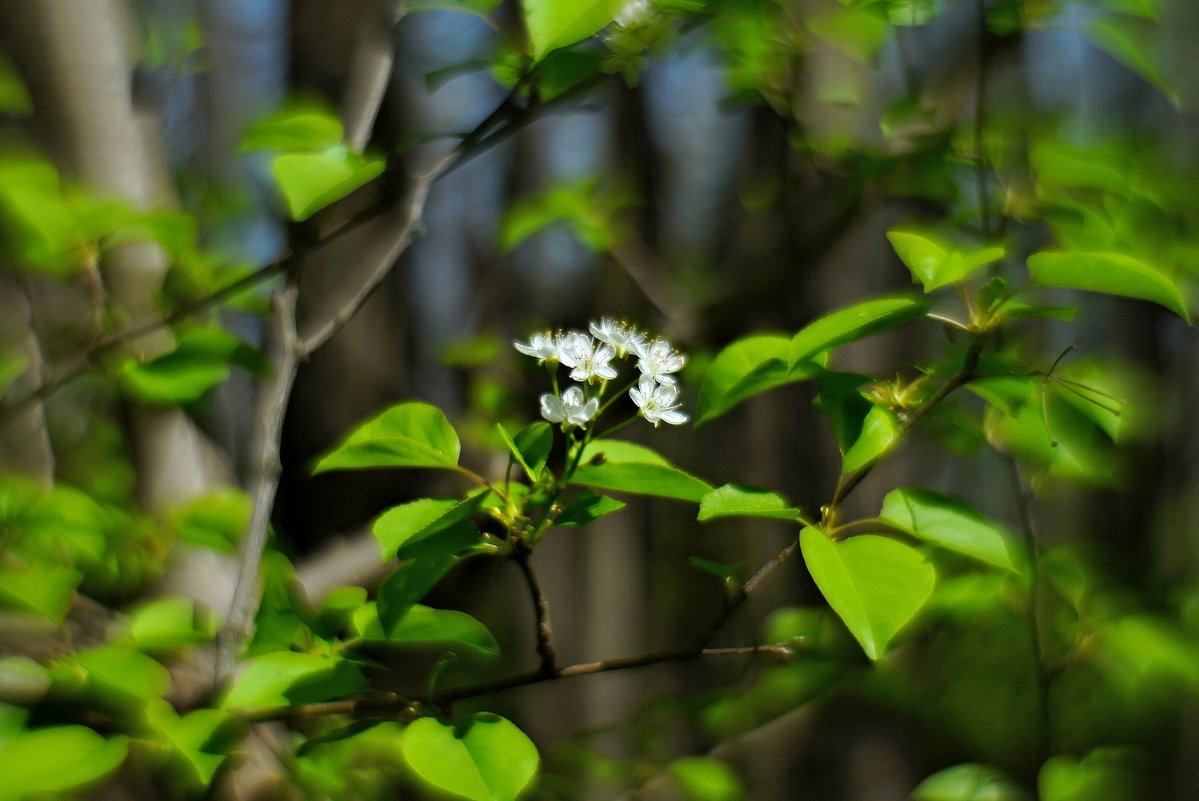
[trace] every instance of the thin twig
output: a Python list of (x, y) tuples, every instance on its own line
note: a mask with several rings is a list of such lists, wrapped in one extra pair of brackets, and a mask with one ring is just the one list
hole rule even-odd
[[(788, 641), (756, 646), (696, 649), (688, 648), (569, 665), (548, 676), (537, 670), (496, 680), (449, 689), (437, 694), (432, 701), (437, 705), (445, 705), (512, 689), (572, 678), (708, 657), (769, 656), (786, 659), (794, 655), (796, 646), (802, 643), (801, 638)], [(394, 696), (388, 696), (310, 704), (252, 712), (243, 717), (250, 722), (297, 719), (339, 714), (389, 717), (400, 711), (420, 706), (416, 700)]]
[(1008, 457), (1012, 487), (1017, 503), (1029, 566), (1028, 607), (1028, 624), (1037, 690), (1037, 714), (1038, 726), (1036, 744), (1036, 765), (1042, 765), (1049, 756), (1049, 699), (1051, 678), (1045, 664), (1041, 638), (1040, 615), (1040, 557), (1035, 526), (1031, 512), (1031, 492), (1026, 488), (1015, 459)]
[(291, 391), (299, 364), (296, 325), (296, 286), (291, 281), (273, 295), (271, 317), (274, 354), (272, 373), (260, 390), (254, 422), (257, 456), (256, 471), (253, 483), (253, 503), (251, 517), (243, 547), (236, 586), (229, 613), (218, 636), (216, 679), (218, 684), (230, 674), (236, 663), (241, 642), (247, 637), (258, 606), (258, 576), (281, 470), (279, 449), (282, 427)]
[[(976, 338), (968, 349), (961, 368), (943, 384), (935, 394), (912, 412), (901, 424), (896, 439), (900, 439), (953, 392), (973, 379), (982, 351), (982, 341)], [(849, 473), (839, 481), (828, 509), (833, 510), (845, 499), (872, 470), (877, 463), (876, 459)]]
[(540, 674), (551, 677), (557, 673), (554, 637), (551, 624), (549, 603), (530, 561), (531, 552), (526, 544), (519, 542), (512, 552), (512, 558), (520, 568), (525, 579), (533, 606), (535, 616), (536, 648), (540, 658)]

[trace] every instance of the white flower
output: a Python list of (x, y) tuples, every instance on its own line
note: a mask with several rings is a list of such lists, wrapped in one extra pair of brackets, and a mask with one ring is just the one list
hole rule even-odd
[(594, 417), (598, 409), (600, 399), (596, 398), (585, 400), (583, 391), (579, 387), (573, 386), (565, 391), (561, 398), (549, 393), (540, 396), (541, 414), (547, 421), (582, 427)]
[(550, 331), (533, 334), (527, 343), (517, 340), (513, 342), (513, 346), (521, 353), (536, 358), (539, 364), (549, 361), (557, 363), (559, 351), (556, 339)]
[(668, 341), (658, 338), (640, 351), (640, 359), (637, 366), (644, 376), (650, 377), (662, 384), (671, 385), (676, 384), (676, 378), (672, 375), (683, 367), (686, 361), (685, 356), (673, 348)]
[(571, 332), (563, 337), (558, 346), (558, 357), (563, 365), (572, 368), (570, 376), (574, 381), (589, 382), (597, 379), (608, 380), (616, 378), (617, 370), (608, 363), (617, 355), (615, 349), (607, 345), (596, 348), (596, 343), (592, 338), (580, 332)]
[(593, 320), (590, 324), (590, 332), (600, 341), (614, 348), (617, 356), (622, 358), (627, 354), (631, 352), (639, 355), (647, 344), (645, 335), (629, 324), (609, 317), (603, 317), (598, 323)]
[(635, 405), (641, 410), (640, 414), (657, 428), (659, 421), (674, 425), (686, 423), (688, 419), (687, 415), (676, 410), (682, 405), (677, 402), (680, 387), (672, 383), (667, 385), (659, 384), (651, 375), (643, 375), (639, 381), (638, 387), (630, 390), (630, 396)]

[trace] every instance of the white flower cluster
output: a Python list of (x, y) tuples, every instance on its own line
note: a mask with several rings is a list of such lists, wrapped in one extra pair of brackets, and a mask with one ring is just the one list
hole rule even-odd
[[(652, 338), (627, 323), (606, 317), (590, 323), (590, 335), (580, 331), (539, 332), (532, 335), (527, 342), (514, 341), (515, 349), (554, 369), (559, 363), (570, 369), (569, 378), (580, 384), (571, 386), (559, 394), (544, 393), (540, 399), (541, 414), (547, 421), (583, 428), (597, 415), (604, 384), (618, 376), (614, 361), (631, 355), (637, 359), (636, 366), (641, 375), (629, 394), (640, 415), (656, 427), (661, 422), (677, 425), (687, 422), (687, 415), (678, 410), (680, 389), (675, 375), (685, 364), (685, 357), (663, 338)], [(590, 385), (599, 384), (598, 392), (590, 392)]]

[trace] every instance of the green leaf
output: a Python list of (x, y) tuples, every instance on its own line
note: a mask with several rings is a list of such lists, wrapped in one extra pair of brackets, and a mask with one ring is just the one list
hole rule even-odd
[(1085, 35), (1094, 43), (1158, 90), (1176, 110), (1181, 108), (1181, 99), (1177, 91), (1161, 68), (1161, 47), (1160, 26), (1148, 21), (1094, 19), (1088, 22), (1083, 29)]
[(1138, 787), (1135, 775), (1137, 758), (1131, 749), (1099, 748), (1079, 760), (1059, 756), (1051, 758), (1044, 763), (1038, 776), (1037, 787), (1040, 801), (1132, 801), (1147, 798), (1143, 787)]
[(625, 0), (522, 0), (521, 4), (530, 41), (534, 60), (540, 60), (553, 50), (570, 45), (589, 37), (612, 22), (625, 4)]
[(709, 484), (675, 467), (650, 448), (619, 440), (598, 440), (588, 444), (581, 457), (579, 466), (570, 483), (590, 486), (603, 489), (655, 496), (698, 503), (712, 488)]
[(180, 335), (174, 350), (144, 363), (131, 359), (122, 365), (119, 375), (122, 387), (128, 395), (145, 402), (160, 405), (174, 405), (191, 403), (198, 400), (209, 390), (225, 381), (230, 375), (230, 364), (239, 350), (246, 347), (237, 337), (217, 326), (208, 326), (190, 330)]
[(154, 700), (146, 706), (146, 719), (148, 724), (188, 768), (190, 783), (208, 787), (227, 754), (216, 751), (215, 745), (220, 744), (222, 729), (235, 728), (233, 720), (226, 711), (211, 709), (200, 709), (180, 717), (170, 704), (161, 700)]
[(842, 475), (848, 474), (876, 461), (884, 455), (898, 438), (901, 430), (901, 424), (895, 414), (888, 409), (878, 406), (873, 406), (864, 418), (861, 430), (857, 439), (844, 455), (842, 469)]
[(983, 517), (971, 507), (955, 499), (926, 490), (909, 488), (894, 490), (886, 495), (883, 502), (881, 517), (919, 538), (1004, 569), (1017, 571), (1017, 561), (1014, 557), (1018, 552), (1009, 534), (1000, 527)]
[(868, 11), (852, 7), (838, 9), (822, 14), (814, 15), (806, 20), (808, 26), (816, 36), (836, 46), (860, 64), (867, 65), (872, 62), (887, 36), (889, 28), (886, 20)]
[(115, 737), (107, 740), (92, 730), (81, 726), (69, 725), (26, 731), (0, 745), (0, 801), (19, 801), (27, 796), (60, 793), (89, 784), (111, 772), (123, 762), (128, 751), (125, 737)]
[(442, 412), (434, 406), (420, 402), (405, 402), (392, 407), (358, 427), (336, 448), (317, 463), (314, 473), (330, 470), (393, 467), (422, 467), (452, 469), (457, 466), (460, 453), (460, 443), (456, 433)]
[(378, 592), (378, 616), (384, 628), (391, 626), (432, 589), (458, 561), (454, 555), (433, 555), (411, 560), (395, 570), (381, 582)]
[(113, 646), (92, 649), (75, 654), (67, 663), (83, 669), (89, 689), (102, 696), (115, 697), (121, 700), (132, 698), (141, 701), (158, 698), (165, 694), (171, 688), (171, 679), (168, 670), (153, 659), (141, 653)]
[(0, 566), (0, 606), (28, 610), (61, 624), (69, 611), (74, 595), (75, 589), (83, 578), (81, 573), (73, 569), (57, 565), (44, 563), (18, 566)]
[(1033, 281), (1048, 286), (1064, 287), (1140, 299), (1155, 302), (1175, 312), (1189, 323), (1192, 319), (1187, 303), (1181, 291), (1172, 278), (1134, 257), (1115, 252), (1080, 252), (1044, 251), (1028, 257), (1028, 270)]
[(701, 500), (697, 519), (702, 522), (721, 517), (736, 516), (760, 517), (783, 520), (790, 522), (798, 522), (801, 515), (800, 510), (794, 507), (781, 495), (758, 488), (739, 484), (726, 484), (705, 495)]
[(885, 297), (863, 302), (834, 312), (812, 322), (799, 331), (791, 340), (790, 360), (793, 366), (838, 346), (864, 338), (878, 332), (895, 327), (923, 315), (926, 308), (925, 301), (904, 297)]
[(343, 127), (338, 117), (329, 110), (313, 104), (294, 104), (283, 108), (255, 122), (243, 137), (239, 150), (240, 154), (261, 151), (324, 151), (341, 144), (344, 136)]
[(807, 567), (822, 594), (872, 660), (879, 659), (894, 636), (920, 609), (931, 595), (935, 582), (935, 570), (916, 549), (891, 539), (875, 535), (861, 535), (837, 543), (819, 529), (808, 527), (800, 532), (800, 546)]
[(928, 293), (938, 288), (963, 281), (976, 271), (1003, 258), (1006, 254), (1005, 248), (994, 246), (965, 251), (954, 247), (943, 238), (929, 231), (908, 228), (889, 230), (887, 237), (900, 259)]
[[(384, 512), (373, 524), (372, 531), (380, 544), (384, 562), (398, 554), (405, 558), (411, 558), (411, 553), (404, 553), (405, 548), (411, 548), (437, 535), (477, 511), (481, 505), (483, 493), (477, 493), (464, 500), (450, 499), (421, 499), (394, 507)], [(475, 527), (473, 539), (478, 540), (478, 531)]]
[(740, 339), (725, 347), (713, 360), (706, 371), (700, 388), (696, 420), (696, 427), (725, 413), (749, 397), (769, 389), (804, 380), (812, 376), (818, 368), (806, 362), (793, 367), (791, 360), (791, 339), (780, 335), (760, 334)]
[(689, 801), (737, 801), (744, 797), (744, 791), (737, 775), (725, 762), (709, 757), (692, 756), (678, 759), (670, 764), (669, 771), (678, 783)]
[(6, 58), (0, 58), (0, 114), (19, 116), (23, 116), (32, 112), (32, 100), (24, 83), (12, 62)]
[(140, 650), (152, 650), (177, 647), (211, 640), (215, 633), (216, 623), (214, 616), (198, 608), (190, 598), (166, 598), (147, 603), (130, 614), (129, 632), (134, 647)]
[(542, 420), (531, 424), (523, 429), (513, 437), (501, 423), (497, 423), (497, 428), (514, 459), (525, 471), (532, 483), (536, 484), (548, 459), (553, 443), (553, 431), (551, 426)]
[(487, 627), (468, 614), (453, 610), (442, 610), (420, 605), (412, 605), (392, 623), (385, 626), (374, 604), (366, 604), (354, 613), (354, 624), (357, 636), (366, 642), (380, 642), (396, 645), (419, 646), (441, 646), (453, 651), (455, 646), (465, 648), (467, 653), (488, 658), (498, 657), (501, 650)]
[(557, 514), (553, 521), (553, 525), (565, 527), (578, 527), (586, 525), (608, 514), (618, 511), (627, 505), (623, 502), (611, 497), (597, 494), (586, 489)]
[(385, 170), (385, 162), (382, 158), (365, 157), (342, 146), (336, 146), (322, 152), (310, 153), (283, 153), (273, 159), (270, 170), (285, 201), (292, 220), (301, 221), (372, 180)]
[(250, 660), (220, 705), (222, 709), (251, 709), (272, 708), (326, 701), (344, 697), (365, 689), (366, 682), (357, 667), (338, 657), (286, 651), (263, 654)]
[(179, 541), (225, 553), (236, 553), (238, 543), (248, 527), (253, 504), (248, 494), (237, 490), (227, 490), (197, 497), (184, 506), (172, 511), (172, 523)]
[(927, 778), (912, 791), (911, 801), (1029, 801), (1029, 796), (1020, 787), (1009, 780), (997, 769), (986, 765), (967, 763), (944, 769)]
[(536, 747), (520, 729), (504, 718), (486, 713), (475, 713), (451, 726), (431, 718), (420, 718), (405, 729), (401, 745), (403, 757), (416, 774), (431, 785), (454, 795), (478, 801), (514, 801), (532, 782), (537, 773), (539, 757)]

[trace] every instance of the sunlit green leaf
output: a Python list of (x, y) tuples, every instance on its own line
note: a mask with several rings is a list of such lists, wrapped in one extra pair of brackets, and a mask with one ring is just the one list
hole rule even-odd
[(191, 773), (190, 780), (203, 786), (209, 785), (227, 755), (219, 750), (222, 729), (233, 728), (234, 721), (226, 711), (212, 709), (199, 709), (180, 717), (167, 702), (155, 699), (146, 705), (146, 721), (177, 755)]
[(1005, 254), (1004, 248), (995, 246), (966, 250), (955, 246), (933, 232), (911, 228), (896, 228), (888, 232), (887, 237), (900, 259), (927, 292), (966, 280), (976, 271), (1003, 258)]
[(75, 589), (83, 578), (81, 573), (73, 569), (51, 563), (0, 566), (0, 606), (30, 611), (59, 623), (63, 621), (70, 608)]
[(739, 339), (723, 349), (713, 360), (705, 372), (700, 390), (695, 425), (698, 426), (725, 413), (749, 397), (770, 389), (810, 378), (819, 368), (806, 361), (793, 365), (791, 361), (792, 344), (790, 338), (778, 335), (760, 334)]
[(534, 59), (539, 60), (545, 57), (550, 51), (573, 44), (592, 35), (612, 22), (627, 0), (521, 0), (522, 7)]
[(532, 782), (537, 773), (539, 757), (536, 747), (521, 730), (504, 718), (486, 713), (476, 713), (450, 726), (430, 717), (419, 719), (405, 730), (401, 746), (404, 759), (418, 776), (438, 789), (475, 801), (514, 801)]
[(306, 703), (314, 703), (345, 697), (365, 688), (366, 682), (357, 667), (338, 657), (316, 654), (281, 651), (261, 655), (249, 660), (220, 705), (221, 709), (255, 709), (280, 707)]
[(422, 467), (451, 469), (457, 466), (461, 445), (456, 433), (442, 412), (434, 406), (419, 402), (405, 402), (392, 407), (358, 427), (336, 448), (317, 463), (314, 472), (319, 473), (327, 470), (390, 467)]
[(185, 506), (172, 511), (172, 521), (177, 535), (182, 542), (228, 553), (235, 552), (238, 543), (247, 529), (252, 509), (252, 501), (246, 493), (234, 489), (196, 497)]
[(383, 172), (386, 166), (383, 159), (363, 156), (340, 145), (321, 152), (307, 153), (282, 153), (272, 160), (270, 170), (285, 201), (292, 220), (301, 221), (372, 180)]
[(150, 657), (138, 652), (115, 646), (85, 650), (71, 657), (65, 664), (82, 669), (85, 675), (88, 690), (101, 698), (114, 700), (118, 703), (125, 704), (131, 699), (141, 702), (164, 695), (171, 686), (171, 678), (166, 668)]
[(386, 625), (382, 622), (374, 604), (364, 604), (353, 616), (356, 633), (363, 641), (405, 646), (438, 646), (450, 650), (464, 649), (467, 653), (489, 658), (500, 655), (499, 647), (489, 630), (480, 622), (466, 613), (453, 610), (442, 610), (414, 604), (395, 620)]
[(865, 416), (858, 438), (844, 454), (842, 469), (843, 475), (853, 472), (877, 460), (886, 454), (900, 436), (901, 423), (893, 412), (881, 406), (873, 406)]
[(160, 599), (143, 605), (130, 613), (129, 634), (135, 648), (142, 650), (152, 650), (182, 646), (211, 640), (216, 628), (214, 615), (198, 608), (194, 601), (188, 598), (177, 597)]
[(967, 763), (947, 768), (932, 775), (920, 783), (911, 794), (912, 801), (1029, 801), (1029, 796), (1020, 787), (1009, 780), (997, 769), (981, 764)]
[(796, 365), (830, 349), (861, 339), (878, 332), (895, 327), (923, 315), (927, 305), (922, 301), (905, 297), (886, 297), (867, 301), (833, 312), (812, 322), (799, 331), (792, 339), (790, 357), (792, 365)]
[(800, 543), (805, 563), (822, 594), (871, 659), (878, 660), (897, 632), (914, 617), (931, 595), (935, 581), (934, 569), (917, 550), (889, 538), (873, 535), (856, 536), (839, 542), (834, 541), (822, 531), (811, 527), (801, 530)]
[(1028, 270), (1033, 281), (1048, 286), (1064, 287), (1146, 300), (1157, 303), (1177, 313), (1189, 323), (1191, 316), (1187, 303), (1180, 289), (1172, 278), (1133, 256), (1111, 252), (1080, 252), (1044, 251), (1028, 257)]
[(131, 359), (122, 366), (119, 374), (122, 386), (128, 394), (144, 402), (162, 405), (171, 405), (195, 402), (209, 390), (225, 381), (230, 375), (230, 365), (238, 351), (246, 346), (235, 336), (216, 325), (189, 330), (180, 336), (174, 350), (144, 363)]
[(1009, 534), (999, 526), (987, 520), (970, 506), (955, 499), (926, 490), (907, 488), (894, 490), (884, 498), (881, 517), (919, 538), (1007, 570), (1017, 570), (1017, 549)]
[(394, 507), (383, 513), (371, 527), (380, 544), (384, 560), (389, 559), (400, 553), (407, 558), (411, 552), (403, 553), (402, 549), (413, 546), (439, 533), (477, 511), (481, 507), (482, 498), (478, 493), (464, 500), (450, 499), (421, 499)]
[(692, 756), (678, 759), (671, 763), (669, 767), (670, 772), (681, 788), (689, 801), (737, 801), (744, 797), (744, 791), (737, 775), (726, 763), (709, 757)]
[(571, 479), (571, 483), (585, 485), (603, 489), (656, 496), (698, 503), (713, 488), (705, 482), (675, 467), (650, 448), (619, 440), (598, 440), (588, 444), (582, 455), (579, 468)]
[(255, 122), (244, 135), (239, 150), (240, 154), (258, 151), (323, 151), (341, 144), (345, 132), (338, 117), (331, 111), (313, 104), (293, 104), (285, 107)]
[(800, 520), (800, 510), (791, 505), (785, 498), (776, 493), (754, 487), (737, 484), (726, 484), (705, 495), (701, 500), (697, 519), (702, 522), (721, 517), (738, 516), (761, 517), (796, 522)]
[(1138, 780), (1137, 754), (1131, 749), (1099, 748), (1079, 760), (1061, 756), (1052, 757), (1042, 765), (1037, 781), (1039, 801), (1138, 801), (1147, 797)]
[(48, 797), (89, 784), (111, 772), (123, 762), (127, 752), (127, 741), (123, 736), (107, 739), (83, 726), (70, 725), (31, 730), (0, 744), (0, 801), (21, 801), (29, 796)]

